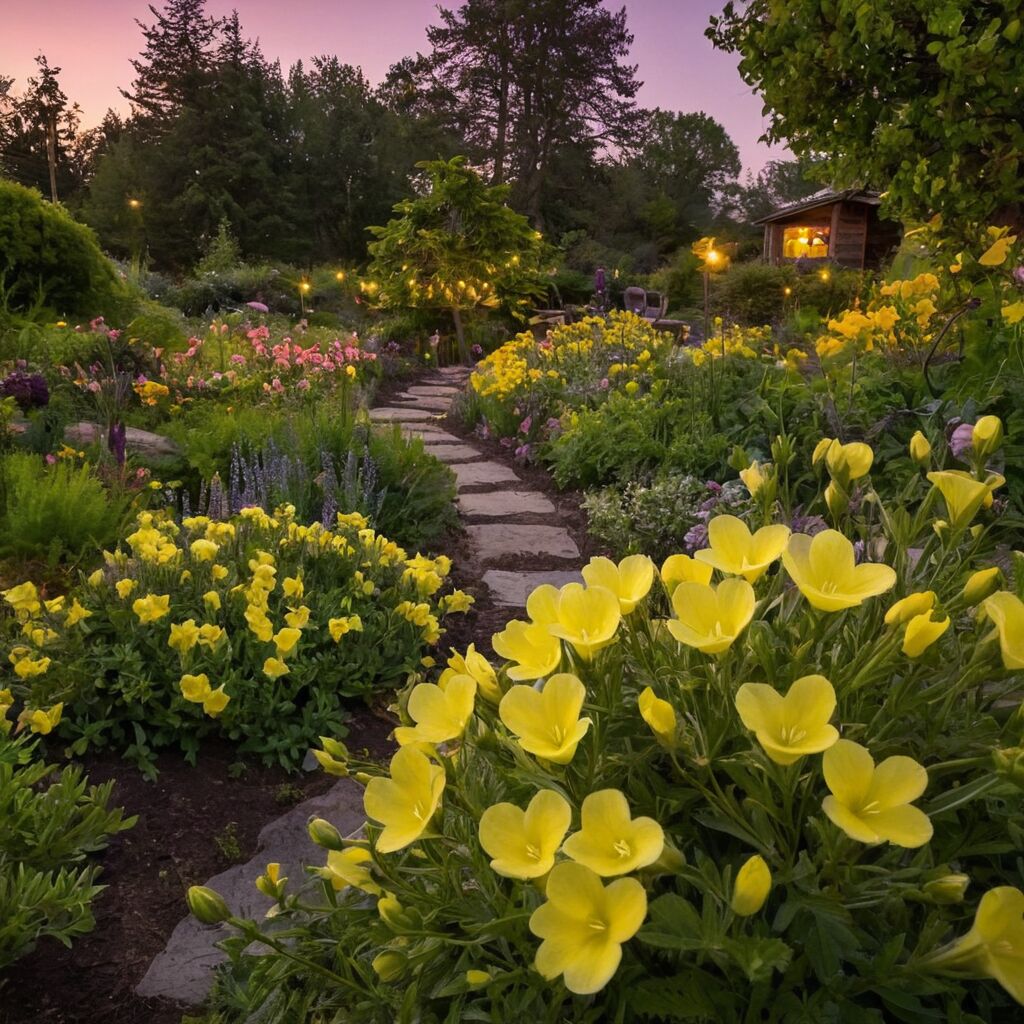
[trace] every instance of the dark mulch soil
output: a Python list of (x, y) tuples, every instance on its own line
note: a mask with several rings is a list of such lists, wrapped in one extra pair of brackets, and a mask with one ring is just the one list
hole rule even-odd
[[(164, 1002), (137, 998), (133, 989), (186, 912), (185, 890), (255, 854), (257, 837), (263, 826), (302, 800), (327, 790), (334, 781), (322, 772), (291, 773), (242, 762), (230, 744), (206, 744), (194, 769), (171, 752), (158, 758), (159, 778), (151, 784), (113, 753), (83, 758), (91, 783), (115, 780), (112, 803), (139, 817), (136, 827), (117, 836), (99, 859), (104, 869), (100, 881), (108, 886), (95, 901), (96, 929), (67, 949), (53, 940), (43, 941), (32, 954), (0, 975), (0, 1021), (4, 1024), (179, 1024), (182, 1010)], [(370, 710), (361, 710), (353, 715), (346, 740), (352, 750), (383, 760), (393, 749), (387, 738), (394, 724)]]

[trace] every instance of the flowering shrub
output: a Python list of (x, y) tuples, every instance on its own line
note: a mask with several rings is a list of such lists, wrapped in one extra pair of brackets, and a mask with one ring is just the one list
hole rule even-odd
[(154, 749), (176, 743), (192, 758), (203, 735), (219, 732), (266, 759), (294, 768), (317, 735), (342, 729), (345, 713), (338, 699), (401, 683), (442, 635), (441, 617), (466, 609), (472, 600), (458, 591), (439, 598), (450, 568), (447, 558), (413, 557), (369, 528), (358, 513), (338, 515), (335, 529), (297, 524), (288, 506), (271, 515), (254, 507), (225, 522), (195, 516), (178, 525), (168, 517), (144, 512), (117, 550), (106, 553), (106, 566), (65, 597), (44, 601), (30, 581), (2, 593), (10, 612), (8, 656), (14, 679), (11, 689), (22, 703), (21, 721), (29, 724), (57, 708), (58, 721), (38, 719), (38, 732), (56, 728), (76, 752), (112, 742), (150, 773)]
[[(985, 466), (1000, 441), (988, 424), (977, 432), (974, 472), (933, 471), (891, 506), (871, 486), (872, 450), (825, 439), (815, 453), (829, 480), (828, 510), (841, 528), (804, 535), (774, 520), (774, 470), (747, 472), (746, 482), (763, 504), (749, 522), (727, 514), (710, 519), (706, 547), (656, 565), (645, 556), (590, 561), (581, 584), (537, 588), (527, 603), (528, 620), (511, 622), (492, 642), (503, 663), (495, 668), (473, 648), (452, 657), (437, 682), (416, 682), (401, 695), (397, 751), (388, 770), (350, 758), (343, 745), (327, 738), (318, 757), (327, 770), (365, 784), (366, 835), (345, 840), (325, 821), (313, 820), (309, 835), (327, 851), (309, 886), (282, 878), (272, 863), (256, 885), (277, 904), (265, 924), (235, 919), (215, 892), (192, 889), (192, 910), (207, 923), (229, 919), (242, 938), (226, 946), (235, 963), (216, 1004), (224, 1019), (499, 1020), (655, 1020), (750, 1021), (1010, 1020), (1024, 1003), (1024, 904), (1019, 868), (1024, 768), (1019, 700), (1024, 666), (1024, 603), (993, 562), (983, 509), (1000, 482)], [(858, 488), (870, 496), (871, 519), (841, 499)], [(280, 954), (247, 958), (243, 947), (257, 938)]]

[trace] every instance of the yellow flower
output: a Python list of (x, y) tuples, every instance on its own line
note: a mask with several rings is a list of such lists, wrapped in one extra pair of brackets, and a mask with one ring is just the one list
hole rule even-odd
[(1001, 571), (999, 567), (991, 567), (979, 570), (971, 574), (964, 586), (962, 595), (966, 603), (970, 606), (974, 606), (978, 604), (997, 590), (1001, 579)]
[(251, 630), (261, 642), (270, 642), (274, 634), (273, 625), (264, 610), (253, 604), (248, 604), (244, 616)]
[(987, 415), (980, 418), (974, 425), (972, 429), (972, 446), (976, 454), (981, 458), (988, 457), (997, 451), (1002, 442), (1004, 429), (1001, 419), (994, 415)]
[(909, 452), (912, 459), (920, 465), (925, 465), (929, 462), (932, 450), (932, 446), (922, 431), (918, 430), (912, 437), (909, 446)]
[(568, 764), (572, 759), (579, 743), (591, 725), (590, 718), (579, 718), (585, 697), (585, 686), (575, 675), (563, 673), (552, 676), (539, 691), (530, 686), (518, 685), (511, 687), (499, 704), (499, 716), (506, 727), (517, 737), (522, 748), (540, 758), (558, 764)]
[(140, 623), (148, 623), (157, 621), (169, 613), (169, 595), (154, 595), (150, 594), (143, 598), (136, 599), (133, 603), (132, 609), (139, 619)]
[(546, 627), (552, 635), (569, 643), (580, 657), (589, 662), (597, 652), (613, 643), (621, 618), (619, 599), (614, 592), (602, 586), (584, 586), (578, 583), (568, 583), (559, 590), (557, 610), (557, 620)]
[(215, 612), (220, 610), (222, 605), (220, 595), (215, 591), (211, 590), (203, 594), (203, 599), (204, 603), (209, 610)]
[(1002, 265), (1006, 261), (1010, 249), (1016, 240), (1016, 235), (1006, 235), (996, 240), (978, 259), (978, 263), (982, 266), (990, 267)]
[(670, 595), (674, 592), (675, 587), (681, 582), (696, 582), (704, 585), (709, 584), (714, 571), (712, 566), (698, 561), (686, 554), (676, 554), (666, 558), (662, 565), (660, 573), (662, 580)]
[(373, 778), (367, 784), (364, 796), (364, 808), (368, 817), (384, 825), (376, 844), (377, 851), (383, 854), (397, 851), (416, 841), (423, 835), (439, 805), (445, 784), (445, 773), (442, 767), (431, 763), (425, 755), (413, 747), (403, 747), (393, 757), (390, 764), (390, 778)]
[(24, 620), (38, 613), (41, 609), (37, 588), (32, 582), (27, 581), (15, 587), (2, 592), (4, 599), (15, 611), (20, 619)]
[(829, 474), (845, 483), (866, 476), (871, 468), (874, 456), (871, 447), (861, 442), (853, 442), (844, 445), (836, 439), (824, 438), (816, 447), (812, 457), (812, 463), (816, 464), (824, 456)]
[(414, 728), (400, 727), (395, 730), (395, 739), (401, 745), (418, 742), (441, 743), (457, 739), (461, 737), (472, 715), (477, 685), (475, 680), (467, 675), (456, 675), (448, 678), (443, 686), (429, 683), (418, 683), (410, 693), (407, 708), (409, 716), (416, 724)]
[(626, 796), (618, 789), (604, 789), (591, 794), (584, 799), (581, 810), (581, 830), (570, 836), (563, 845), (563, 852), (578, 863), (582, 864), (601, 876), (610, 877), (629, 873), (652, 864), (661, 854), (664, 847), (664, 834), (660, 824), (648, 817), (632, 818)]
[(286, 674), (290, 671), (286, 663), (278, 657), (269, 657), (265, 659), (262, 671), (270, 680), (275, 680)]
[(918, 657), (947, 631), (951, 624), (949, 617), (945, 617), (940, 620), (933, 620), (931, 610), (915, 616), (907, 623), (902, 648), (903, 653), (910, 658)]
[(63, 703), (61, 702), (47, 709), (37, 709), (33, 710), (25, 709), (19, 717), (20, 728), (27, 725), (31, 732), (40, 735), (48, 735), (59, 723), (62, 717)]
[(464, 656), (453, 651), (447, 667), (440, 677), (439, 683), (443, 685), (450, 675), (468, 675), (476, 681), (479, 694), (487, 700), (496, 704), (500, 701), (502, 694), (495, 671), (486, 658), (475, 650), (475, 645), (470, 644)]
[(201, 703), (205, 712), (215, 718), (227, 705), (230, 699), (222, 685), (216, 689), (211, 688), (208, 676), (204, 673), (194, 675), (184, 674), (179, 681), (179, 687), (183, 697), (191, 703)]
[(197, 539), (190, 546), (190, 551), (194, 560), (201, 562), (213, 561), (219, 550), (219, 545), (210, 540), (202, 539)]
[(180, 654), (184, 654), (191, 650), (197, 642), (199, 637), (199, 631), (194, 619), (191, 618), (180, 624), (171, 624), (168, 645)]
[(989, 474), (984, 482), (978, 481), (967, 472), (959, 470), (945, 470), (928, 473), (927, 478), (939, 491), (945, 502), (950, 523), (956, 529), (966, 528), (981, 508), (991, 504), (993, 492), (1005, 483), (1005, 478), (998, 474)]
[(617, 597), (622, 616), (631, 613), (650, 590), (654, 577), (654, 563), (645, 555), (631, 555), (616, 564), (608, 558), (594, 557), (582, 570), (582, 575), (589, 588), (602, 587), (610, 591)]
[(286, 622), (289, 627), (300, 630), (306, 626), (310, 617), (310, 609), (306, 606), (302, 605), (291, 609), (284, 617)]
[(732, 911), (738, 916), (749, 916), (758, 912), (764, 904), (771, 890), (772, 876), (765, 859), (758, 854), (749, 858), (741, 867), (736, 877), (731, 904)]
[(301, 579), (289, 577), (285, 577), (282, 582), (282, 587), (283, 593), (286, 599), (296, 599), (301, 600), (304, 595), (304, 585)]
[(677, 641), (708, 654), (718, 654), (728, 649), (751, 621), (756, 603), (752, 586), (745, 579), (727, 578), (716, 587), (692, 582), (684, 582), (677, 585), (672, 596), (672, 605), (677, 617), (667, 621), (667, 629)]
[(644, 921), (647, 911), (647, 897), (643, 886), (633, 878), (621, 878), (605, 886), (594, 872), (579, 863), (565, 862), (555, 866), (548, 877), (545, 893), (547, 901), (534, 911), (529, 922), (531, 932), (543, 940), (536, 954), (535, 967), (542, 976), (551, 980), (561, 975), (568, 990), (580, 996), (599, 992), (612, 978), (621, 962), (622, 944), (634, 936)]
[(1008, 304), (1002, 308), (1001, 312), (1003, 318), (1009, 326), (1014, 326), (1024, 320), (1024, 298), (1013, 303)]
[(222, 580), (228, 576), (229, 571), (224, 565), (214, 564), (211, 568), (211, 576), (216, 581)]
[(1004, 667), (1011, 670), (1024, 669), (1024, 602), (1013, 593), (1002, 591), (992, 595), (985, 600), (982, 606), (985, 613), (995, 625), (999, 640)]
[(735, 706), (745, 727), (754, 732), (769, 758), (778, 764), (789, 765), (806, 755), (820, 752), (834, 745), (839, 737), (838, 731), (829, 722), (836, 708), (836, 696), (832, 684), (822, 675), (808, 675), (794, 681), (784, 697), (768, 684), (746, 683), (738, 689), (735, 699)]
[(93, 613), (82, 606), (76, 597), (74, 598), (71, 606), (66, 613), (65, 624), (68, 627), (72, 627), (87, 618), (92, 616)]
[(789, 527), (782, 525), (764, 526), (752, 535), (745, 522), (733, 515), (720, 515), (711, 519), (708, 524), (708, 537), (710, 548), (697, 551), (695, 557), (726, 574), (741, 575), (750, 583), (756, 582), (781, 555), (786, 546), (790, 533)]
[(765, 483), (766, 477), (760, 466), (758, 461), (754, 460), (746, 469), (739, 471), (739, 477), (746, 487), (751, 497), (756, 497), (758, 493)]
[(560, 641), (551, 634), (545, 625), (524, 622), (520, 620), (510, 620), (502, 632), (492, 635), (492, 646), (499, 656), (513, 662), (506, 670), (509, 678), (515, 680), (539, 679), (554, 671), (561, 661), (562, 653)]
[(1024, 1003), (1024, 892), (1014, 886), (1001, 886), (990, 890), (982, 896), (971, 929), (962, 937), (925, 961), (931, 966), (962, 973), (989, 977), (996, 981), (1019, 1003)]
[(374, 895), (381, 895), (382, 888), (374, 882), (368, 866), (372, 861), (372, 854), (365, 847), (351, 846), (340, 851), (328, 850), (326, 866), (318, 872), (330, 882), (334, 891), (340, 891), (348, 887), (353, 887)]
[(895, 586), (896, 574), (889, 566), (873, 563), (855, 564), (853, 544), (837, 530), (826, 530), (812, 537), (802, 534), (793, 534), (782, 557), (786, 570), (808, 602), (819, 610), (832, 612), (860, 605), (869, 598), (885, 592)]
[(94, 588), (101, 586), (104, 580), (104, 573), (103, 569), (96, 569), (88, 576), (87, 581), (89, 585)]
[(442, 598), (440, 603), (442, 611), (448, 614), (466, 613), (475, 602), (475, 599), (461, 590), (456, 590)]
[(935, 591), (916, 592), (896, 602), (887, 610), (884, 620), (886, 625), (899, 625), (908, 622), (915, 617), (930, 611), (935, 606), (936, 596)]
[(115, 589), (118, 595), (122, 599), (126, 599), (133, 591), (137, 587), (137, 582), (133, 579), (121, 579), (115, 585)]
[(46, 673), (51, 663), (51, 659), (47, 656), (40, 659), (32, 659), (27, 657), (23, 657), (14, 663), (14, 670), (16, 675), (22, 680), (35, 677)]
[(822, 764), (825, 780), (831, 793), (822, 803), (825, 814), (850, 837), (859, 842), (875, 844), (887, 841), (904, 848), (917, 848), (928, 842), (934, 831), (928, 816), (910, 804), (924, 793), (928, 780), (925, 768), (909, 757), (895, 756), (887, 758), (877, 766), (866, 748), (849, 740), (840, 740), (825, 752)]
[(352, 615), (343, 617), (328, 619), (328, 625), (329, 633), (334, 642), (339, 642), (343, 636), (352, 631), (361, 632), (363, 629), (360, 617), (357, 615)]
[(650, 728), (658, 742), (671, 751), (677, 747), (677, 718), (675, 710), (669, 702), (657, 697), (649, 685), (641, 693), (638, 698), (638, 705), (641, 716)]
[(522, 879), (538, 878), (547, 874), (554, 865), (555, 856), (571, 824), (571, 807), (561, 795), (551, 790), (541, 790), (533, 796), (525, 810), (506, 802), (496, 804), (484, 810), (479, 823), (479, 840), (482, 847), (492, 859), (490, 866), (500, 876)]
[(212, 650), (220, 641), (224, 635), (224, 630), (220, 627), (216, 625), (206, 623), (199, 627), (198, 634), (198, 643)]

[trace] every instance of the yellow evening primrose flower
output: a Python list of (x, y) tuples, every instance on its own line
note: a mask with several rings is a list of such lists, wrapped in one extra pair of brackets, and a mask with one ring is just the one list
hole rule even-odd
[(787, 544), (790, 533), (789, 527), (782, 525), (764, 526), (752, 535), (746, 523), (733, 515), (718, 515), (708, 522), (708, 540), (711, 547), (695, 552), (696, 559), (706, 563), (725, 574), (742, 576), (750, 583), (756, 582), (781, 555)]
[(746, 487), (751, 497), (755, 498), (765, 483), (766, 477), (758, 461), (755, 460), (745, 469), (739, 471), (739, 477)]
[(996, 627), (995, 631), (998, 636), (1004, 667), (1010, 670), (1024, 669), (1024, 602), (1013, 593), (1002, 591), (993, 594), (984, 600), (981, 608)]
[(996, 591), (1000, 585), (1002, 573), (1000, 567), (994, 566), (975, 571), (968, 578), (963, 588), (962, 595), (967, 605), (972, 607), (977, 605)]
[(749, 916), (755, 914), (762, 908), (770, 893), (772, 882), (770, 869), (762, 856), (756, 855), (749, 858), (741, 867), (736, 877), (730, 907), (737, 916)]
[(1011, 247), (1015, 243), (1017, 235), (1005, 235), (997, 240), (978, 258), (978, 263), (982, 266), (989, 267), (1000, 266), (1006, 261)]
[(25, 709), (19, 717), (20, 727), (27, 726), (32, 733), (48, 736), (59, 723), (62, 717), (63, 701), (47, 709)]
[(211, 568), (211, 576), (216, 582), (224, 579), (229, 575), (229, 571), (224, 565), (214, 564)]
[(464, 656), (453, 651), (440, 678), (439, 683), (444, 684), (448, 676), (455, 675), (468, 675), (476, 681), (479, 694), (490, 702), (496, 704), (500, 702), (502, 694), (495, 671), (486, 658), (476, 650), (474, 644), (470, 644)]
[(450, 594), (443, 597), (440, 602), (441, 610), (447, 614), (457, 614), (467, 612), (475, 602), (475, 598), (467, 594), (461, 590), (455, 590)]
[(1, 592), (4, 599), (14, 610), (20, 619), (30, 618), (41, 610), (41, 604), (38, 598), (38, 590), (32, 582), (27, 581), (17, 586)]
[(214, 624), (205, 623), (198, 629), (198, 640), (199, 644), (211, 649), (217, 646), (225, 634), (223, 628)]
[(887, 841), (904, 848), (917, 848), (929, 842), (934, 828), (926, 814), (910, 804), (924, 793), (929, 779), (925, 768), (909, 757), (895, 756), (887, 758), (876, 766), (868, 750), (857, 743), (841, 739), (825, 752), (822, 763), (824, 778), (832, 794), (824, 799), (822, 808), (831, 821), (851, 838), (859, 842), (875, 844)]
[(503, 631), (492, 636), (492, 645), (498, 656), (514, 663), (506, 668), (508, 678), (515, 680), (539, 679), (554, 671), (560, 664), (562, 653), (560, 641), (550, 633), (546, 625), (510, 620)]
[(141, 623), (149, 623), (157, 621), (169, 613), (169, 605), (170, 599), (169, 595), (154, 595), (150, 594), (143, 598), (136, 599), (131, 607)]
[(1014, 886), (1000, 886), (986, 892), (980, 900), (972, 927), (965, 935), (926, 959), (929, 966), (971, 976), (989, 977), (996, 981), (1019, 1003), (1024, 1004), (1024, 892)]
[(477, 683), (472, 677), (465, 675), (451, 676), (443, 685), (428, 683), (417, 684), (410, 693), (406, 710), (416, 726), (395, 728), (394, 736), (399, 745), (421, 742), (436, 744), (451, 741), (461, 737), (473, 713)]
[(376, 842), (376, 848), (379, 853), (390, 853), (402, 849), (419, 839), (426, 830), (440, 803), (445, 783), (445, 768), (434, 764), (421, 752), (413, 747), (403, 747), (391, 758), (389, 778), (373, 778), (367, 784), (364, 796), (364, 808), (368, 817), (384, 826)]
[(641, 716), (649, 727), (659, 743), (671, 751), (678, 746), (677, 739), (678, 722), (675, 710), (669, 702), (657, 697), (651, 687), (647, 686), (638, 696), (638, 705)]
[(331, 638), (336, 642), (340, 642), (341, 638), (350, 632), (362, 632), (363, 629), (361, 620), (358, 615), (352, 615), (336, 618), (328, 619), (328, 627)]
[(588, 661), (599, 651), (613, 643), (621, 619), (620, 602), (615, 593), (602, 586), (584, 586), (578, 583), (568, 583), (560, 589), (557, 610), (557, 620), (546, 627), (552, 635), (569, 643), (580, 657)]
[(520, 879), (535, 879), (545, 875), (554, 867), (555, 856), (571, 824), (572, 809), (563, 796), (552, 790), (541, 790), (533, 796), (525, 810), (507, 802), (499, 803), (487, 808), (480, 817), (478, 834), (481, 846), (491, 858), (490, 867), (500, 876)]
[(803, 534), (793, 534), (782, 557), (787, 572), (803, 595), (813, 607), (823, 611), (832, 612), (858, 606), (869, 598), (888, 591), (896, 584), (896, 574), (890, 566), (874, 563), (855, 564), (854, 546), (844, 535), (834, 530), (824, 530), (813, 537)]
[(539, 691), (527, 685), (514, 685), (503, 697), (499, 706), (499, 716), (507, 728), (517, 737), (522, 748), (538, 757), (556, 764), (568, 764), (572, 759), (579, 743), (591, 725), (591, 718), (579, 718), (585, 697), (585, 686), (575, 675), (563, 673), (552, 676)]
[(273, 625), (264, 610), (253, 604), (248, 604), (244, 616), (251, 630), (261, 642), (270, 642), (274, 634)]
[(996, 453), (1002, 442), (1004, 431), (1002, 422), (998, 416), (992, 415), (987, 415), (978, 419), (972, 428), (972, 446), (976, 454), (982, 459)]
[(286, 599), (294, 599), (301, 600), (304, 595), (304, 585), (301, 579), (290, 577), (285, 577), (282, 582), (282, 587), (283, 593)]
[(349, 887), (356, 888), (374, 895), (380, 895), (383, 890), (373, 880), (369, 867), (373, 859), (370, 851), (364, 847), (352, 846), (339, 851), (335, 850), (328, 851), (326, 866), (317, 872), (330, 883), (336, 892)]
[(643, 555), (632, 555), (625, 558), (616, 565), (612, 560), (604, 557), (594, 557), (581, 571), (588, 588), (602, 587), (612, 592), (617, 597), (622, 616), (631, 613), (649, 592), (654, 580), (655, 567), (651, 559)]
[(530, 622), (536, 625), (548, 626), (558, 622), (559, 589), (550, 584), (542, 584), (534, 589), (527, 598), (526, 609)]
[(185, 654), (195, 646), (199, 638), (199, 630), (194, 619), (190, 618), (183, 623), (171, 625), (168, 641), (168, 645), (180, 654)]
[(727, 578), (716, 587), (692, 582), (684, 582), (677, 585), (672, 596), (672, 605), (677, 618), (667, 620), (667, 627), (672, 636), (679, 642), (708, 654), (720, 654), (730, 647), (749, 623), (753, 615), (756, 603), (752, 586), (743, 578)]
[(1015, 302), (1003, 306), (1001, 313), (1008, 326), (1013, 326), (1024, 320), (1024, 298)]
[(530, 931), (543, 940), (536, 954), (535, 967), (549, 981), (561, 975), (568, 990), (579, 995), (593, 994), (604, 988), (614, 975), (621, 961), (623, 944), (636, 934), (647, 915), (647, 895), (641, 883), (631, 878), (618, 879), (605, 886), (598, 875), (585, 866), (572, 862), (563, 862), (552, 868), (545, 889), (546, 902), (534, 911), (529, 920)]
[(23, 680), (36, 677), (47, 672), (51, 663), (50, 657), (45, 657), (38, 659), (23, 657), (14, 663), (14, 671), (17, 676)]
[(911, 594), (904, 598), (895, 602), (886, 612), (884, 619), (885, 625), (900, 625), (908, 622), (915, 617), (929, 611), (934, 607), (936, 600), (936, 595), (934, 591), (926, 591)]
[(115, 589), (118, 595), (122, 600), (127, 598), (133, 592), (138, 583), (133, 579), (121, 579), (115, 585)]
[(581, 809), (581, 830), (568, 837), (561, 848), (566, 855), (603, 877), (622, 875), (650, 865), (660, 856), (664, 847), (664, 834), (662, 828), (654, 819), (647, 817), (631, 818), (627, 797), (618, 789), (605, 789), (590, 794), (584, 799)]
[(285, 662), (279, 658), (275, 657), (266, 657), (262, 670), (265, 675), (273, 681), (289, 673), (290, 670)]
[(104, 573), (103, 569), (96, 569), (88, 576), (87, 581), (89, 585), (94, 588), (101, 586), (104, 580)]
[(686, 554), (676, 554), (667, 557), (661, 566), (660, 575), (663, 582), (670, 595), (674, 592), (675, 587), (681, 582), (694, 582), (706, 585), (710, 583), (714, 571), (711, 565), (697, 560)]
[(66, 613), (65, 624), (68, 627), (72, 627), (87, 618), (92, 616), (93, 613), (81, 605), (77, 598), (74, 598), (71, 606)]
[(219, 550), (219, 545), (212, 541), (204, 539), (199, 539), (192, 542), (190, 546), (190, 552), (194, 560), (201, 562), (209, 562), (213, 561)]
[(220, 610), (222, 606), (220, 595), (215, 591), (211, 590), (203, 594), (203, 601), (206, 607), (211, 611), (215, 612)]
[(932, 450), (931, 444), (927, 438), (921, 430), (917, 430), (912, 437), (909, 446), (909, 454), (914, 461), (921, 465), (926, 465), (930, 458)]
[(227, 705), (230, 699), (222, 686), (215, 689), (211, 688), (208, 676), (204, 673), (194, 675), (186, 674), (181, 676), (179, 687), (183, 697), (189, 702), (202, 704), (204, 711), (212, 717), (216, 717)]
[(832, 684), (822, 675), (808, 675), (795, 681), (784, 696), (768, 684), (744, 683), (735, 694), (735, 706), (745, 727), (754, 732), (765, 753), (775, 763), (789, 765), (806, 755), (818, 753), (831, 747), (840, 738), (837, 729), (829, 723), (836, 707), (836, 696)]
[(947, 631), (951, 624), (949, 616), (936, 620), (932, 618), (934, 612), (928, 611), (911, 618), (906, 627), (902, 649), (903, 653), (910, 658), (918, 657)]
[(310, 609), (306, 606), (302, 605), (291, 609), (284, 617), (286, 622), (289, 627), (301, 630), (307, 625), (310, 617)]
[(971, 474), (960, 470), (944, 470), (927, 473), (927, 478), (939, 491), (946, 505), (949, 521), (954, 529), (962, 529), (969, 525), (980, 509), (991, 504), (993, 492), (1005, 483), (1005, 478), (997, 473), (989, 474), (984, 482), (976, 480)]

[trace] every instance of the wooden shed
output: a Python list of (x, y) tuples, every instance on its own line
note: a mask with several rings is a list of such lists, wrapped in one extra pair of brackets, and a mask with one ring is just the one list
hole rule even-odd
[(784, 207), (754, 223), (764, 226), (764, 260), (773, 264), (801, 261), (826, 261), (845, 267), (860, 269), (877, 267), (900, 242), (901, 230), (900, 224), (879, 217), (880, 196), (876, 192), (852, 189), (843, 192), (825, 191)]

